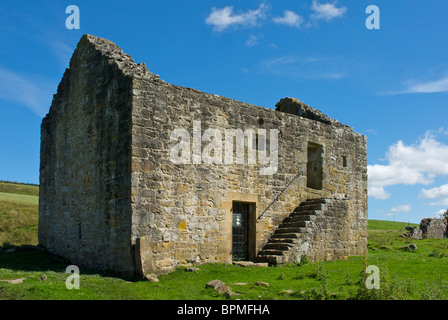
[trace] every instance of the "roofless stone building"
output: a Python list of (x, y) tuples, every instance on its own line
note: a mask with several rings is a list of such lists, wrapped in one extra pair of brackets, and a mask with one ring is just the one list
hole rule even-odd
[(305, 256), (311, 261), (346, 258), (351, 255), (361, 255), (367, 253), (367, 203), (366, 138), (346, 126), (293, 98), (282, 99), (273, 110), (167, 83), (148, 71), (144, 64), (136, 64), (131, 57), (110, 41), (85, 34), (79, 42), (54, 96), (50, 110), (42, 122), (41, 133), (40, 195), (39, 210), (39, 242), (51, 252), (64, 257), (79, 266), (100, 270), (115, 270), (127, 277), (142, 276), (149, 272), (162, 273), (181, 265), (210, 262), (231, 262), (235, 260), (266, 261), (272, 263), (298, 262)]

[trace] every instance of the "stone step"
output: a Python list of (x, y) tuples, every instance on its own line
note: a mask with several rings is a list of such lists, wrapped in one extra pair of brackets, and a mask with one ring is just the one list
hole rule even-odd
[(321, 203), (325, 204), (326, 202), (327, 204), (327, 199), (322, 198), (319, 198), (315, 199), (309, 199), (302, 203), (310, 204)]
[(264, 250), (280, 250), (285, 251), (289, 250), (292, 246), (294, 244), (288, 243), (267, 243), (263, 249)]
[(295, 238), (273, 238), (271, 237), (267, 244), (271, 243), (288, 244), (292, 246), (293, 244), (297, 243), (298, 240)]
[(306, 227), (307, 225), (307, 221), (284, 221), (280, 224), (279, 229), (290, 228)]
[(324, 209), (326, 211), (326, 199), (312, 199), (301, 203), (289, 216), (285, 218), (271, 237), (264, 247), (257, 256), (257, 261), (263, 262), (267, 262), (271, 264), (280, 264), (285, 262), (288, 258), (287, 252), (297, 243), (302, 236), (302, 232), (308, 225), (309, 221), (316, 219), (317, 216), (322, 214)]
[(291, 214), (298, 214), (296, 213), (303, 214), (307, 214), (311, 215), (314, 214), (315, 211), (319, 209), (300, 208), (296, 208)]
[[(275, 234), (283, 234), (296, 233), (300, 233), (301, 231), (300, 227), (279, 227), (275, 232)], [(303, 225), (302, 227), (304, 227)]]
[(285, 222), (293, 222), (306, 221), (310, 221), (316, 218), (316, 215), (306, 214), (297, 214), (293, 216), (289, 216), (283, 220), (283, 224)]
[(277, 264), (281, 263), (283, 259), (282, 258), (281, 256), (269, 255), (264, 255), (262, 256), (258, 256), (256, 260), (259, 262), (266, 262), (270, 264)]
[(272, 239), (287, 238), (298, 238), (300, 237), (299, 233), (274, 233), (274, 236), (273, 234)]
[(268, 249), (264, 249), (260, 251), (258, 255), (260, 256), (271, 255), (277, 256), (282, 255), (283, 255), (285, 251), (283, 250)]
[(306, 210), (302, 211), (295, 211), (290, 214), (289, 217), (302, 216), (304, 215), (313, 216), (322, 214), (323, 211), (321, 210)]
[(294, 211), (314, 210), (324, 210), (326, 205), (326, 204), (319, 203), (313, 204), (304, 204), (302, 202)]

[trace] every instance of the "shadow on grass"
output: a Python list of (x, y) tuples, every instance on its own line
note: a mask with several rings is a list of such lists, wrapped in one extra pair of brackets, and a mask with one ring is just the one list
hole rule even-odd
[[(73, 264), (67, 260), (53, 255), (44, 249), (39, 247), (31, 246), (13, 246), (6, 244), (0, 248), (0, 268), (8, 269), (16, 271), (30, 272), (51, 271), (65, 273), (68, 266)], [(81, 274), (100, 274), (99, 272), (81, 268), (80, 266)], [(101, 273), (102, 276), (119, 277), (115, 272), (114, 271)]]

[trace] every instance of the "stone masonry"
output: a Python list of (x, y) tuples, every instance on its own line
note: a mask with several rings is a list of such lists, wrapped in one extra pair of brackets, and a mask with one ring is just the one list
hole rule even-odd
[(440, 239), (447, 238), (448, 236), (448, 231), (447, 227), (448, 223), (447, 219), (427, 218), (425, 218), (421, 220), (420, 225), (420, 229), (422, 234), (422, 238), (425, 239)]
[[(215, 262), (230, 263), (236, 259), (235, 251), (241, 251), (243, 260), (260, 260), (275, 263), (300, 261), (305, 255), (311, 262), (367, 254), (367, 164), (366, 137), (294, 98), (281, 99), (274, 110), (167, 83), (149, 71), (144, 64), (136, 64), (131, 57), (110, 41), (85, 34), (81, 39), (61, 80), (49, 111), (41, 125), (41, 152), (39, 218), (39, 242), (51, 252), (66, 258), (76, 265), (97, 270), (116, 270), (126, 277), (141, 277), (148, 273), (168, 272), (181, 265)], [(198, 162), (196, 139), (199, 135), (199, 152), (206, 150), (215, 138), (206, 137), (207, 129), (215, 128), (224, 136), (228, 130), (253, 130), (257, 133), (251, 144), (248, 138), (242, 152), (266, 150), (273, 154), (274, 137), (268, 134), (274, 131), (278, 134), (277, 162), (272, 172), (260, 174), (266, 166), (258, 157), (255, 163)], [(190, 133), (192, 145), (185, 144), (191, 152), (190, 161), (176, 163), (172, 158), (173, 147), (179, 142), (173, 140), (173, 132), (181, 129)], [(215, 147), (211, 153), (216, 161), (221, 149)], [(244, 230), (243, 238), (236, 240), (237, 230)], [(230, 159), (234, 160), (239, 155), (234, 153)]]

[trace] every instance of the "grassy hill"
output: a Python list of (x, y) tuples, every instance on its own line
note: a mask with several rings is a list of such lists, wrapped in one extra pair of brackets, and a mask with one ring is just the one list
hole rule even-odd
[[(448, 299), (448, 281), (445, 276), (448, 269), (448, 239), (433, 240), (435, 239), (415, 240), (401, 237), (409, 223), (374, 220), (369, 220), (368, 229), (368, 255), (359, 257), (350, 257), (344, 260), (297, 264), (264, 268), (260, 267), (244, 267), (226, 264), (212, 264), (200, 265), (198, 272), (187, 272), (184, 266), (169, 274), (159, 276), (160, 282), (139, 281), (133, 282), (81, 268), (80, 290), (68, 290), (65, 285), (68, 275), (65, 271), (69, 263), (52, 256), (44, 251), (19, 246), (23, 244), (37, 244), (38, 198), (38, 186), (32, 186), (0, 182), (0, 245), (0, 280), (22, 279), (24, 281), (16, 284), (0, 281), (0, 299), (58, 299), (96, 299), (107, 300), (111, 299), (124, 300), (158, 299), (207, 300), (220, 299), (262, 300), (369, 299), (418, 299), (423, 300)], [(365, 284), (367, 275), (365, 271), (368, 265), (376, 265), (380, 271), (380, 289), (367, 289)], [(224, 281), (238, 295), (226, 296), (204, 286), (208, 282), (216, 279)], [(406, 247), (411, 243), (417, 245), (417, 250), (410, 250)], [(267, 282), (270, 286), (258, 286), (257, 281)]]
[(0, 181), (0, 193), (6, 193), (17, 194), (34, 196), (38, 196), (39, 194), (39, 188), (37, 185), (29, 184), (18, 183), (14, 182), (10, 182)]
[(38, 208), (38, 201), (39, 187), (35, 185), (30, 185), (7, 182), (0, 182), (0, 245), (11, 244), (15, 245), (26, 244), (37, 245)]

